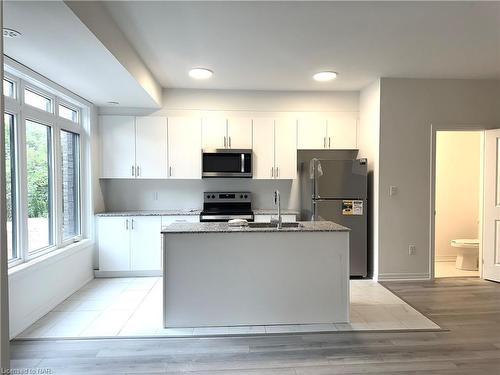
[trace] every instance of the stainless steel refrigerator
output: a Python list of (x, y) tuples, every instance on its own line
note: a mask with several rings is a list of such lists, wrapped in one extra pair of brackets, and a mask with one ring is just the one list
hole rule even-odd
[(367, 277), (367, 255), (367, 159), (341, 160), (333, 160), (314, 158), (307, 163), (302, 163), (301, 172), (302, 220), (326, 220), (335, 222), (351, 229), (350, 236), (350, 272), (351, 276)]

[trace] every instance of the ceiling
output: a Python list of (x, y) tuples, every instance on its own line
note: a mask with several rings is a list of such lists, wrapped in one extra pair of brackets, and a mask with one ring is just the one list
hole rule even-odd
[(107, 101), (118, 101), (121, 106), (136, 107), (157, 107), (158, 105), (137, 81), (62, 1), (3, 1), (4, 25), (22, 32), (22, 36), (14, 39), (4, 38), (4, 53), (10, 57), (29, 67), (53, 81), (99, 106), (109, 105)]
[[(338, 2), (176, 2), (112, 1), (105, 3), (113, 18), (163, 87), (191, 88), (271, 90), (358, 90), (379, 77), (452, 78), (500, 78), (500, 3), (404, 2), (369, 3), (361, 2), (342, 3)], [(216, 72), (211, 80), (195, 81), (187, 77), (187, 70), (193, 67), (207, 67)], [(334, 81), (325, 84), (313, 81), (310, 77), (319, 70), (335, 70), (340, 76)]]

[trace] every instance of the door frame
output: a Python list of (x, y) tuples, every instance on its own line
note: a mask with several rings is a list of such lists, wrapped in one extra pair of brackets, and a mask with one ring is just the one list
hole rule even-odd
[(479, 253), (479, 277), (483, 279), (482, 266), (482, 254), (483, 220), (483, 202), (484, 188), (483, 184), (484, 174), (484, 131), (496, 128), (482, 124), (453, 124), (431, 123), (431, 127), (430, 174), (430, 209), (429, 213), (430, 217), (429, 270), (430, 280), (435, 280), (435, 204), (436, 194), (435, 190), (436, 176), (435, 166), (436, 164), (436, 136), (438, 131), (476, 131), (481, 132), (480, 153), (480, 187), (479, 216), (480, 220), (479, 227), (480, 240)]

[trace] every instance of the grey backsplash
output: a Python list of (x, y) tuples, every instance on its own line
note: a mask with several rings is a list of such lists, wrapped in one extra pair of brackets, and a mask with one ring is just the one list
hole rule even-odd
[[(253, 195), (253, 209), (260, 209), (274, 208), (273, 201), (273, 193), (277, 188), (281, 194), (282, 208), (293, 209), (300, 209), (299, 185), (298, 180), (267, 180), (245, 179), (214, 179), (192, 180), (142, 180), (109, 179), (100, 180), (106, 211), (151, 210), (176, 209), (198, 209), (202, 207), (203, 197), (203, 191), (250, 191)], [(158, 200), (154, 199), (157, 192)]]

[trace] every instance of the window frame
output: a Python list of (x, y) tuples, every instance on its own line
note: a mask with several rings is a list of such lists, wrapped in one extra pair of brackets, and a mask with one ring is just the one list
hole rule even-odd
[[(4, 68), (4, 78), (14, 83), (15, 98), (4, 96), (5, 107), (4, 112), (14, 116), (16, 199), (16, 242), (17, 258), (11, 260), (8, 264), (9, 268), (29, 261), (51, 252), (89, 237), (90, 219), (88, 172), (89, 168), (90, 128), (92, 105), (74, 94), (14, 61), (6, 57)], [(50, 170), (51, 178), (50, 185), (52, 200), (51, 204), (52, 216), (51, 220), (53, 244), (46, 247), (29, 252), (28, 239), (28, 204), (27, 183), (26, 120), (42, 124), (50, 128)], [(78, 221), (79, 234), (64, 240), (63, 218), (62, 165), (62, 153), (60, 141), (61, 129), (78, 135), (78, 180), (77, 184), (79, 216)], [(24, 92), (26, 88), (51, 100), (52, 113), (24, 103)], [(70, 120), (59, 116), (59, 104), (77, 112), (78, 121), (74, 122)]]

